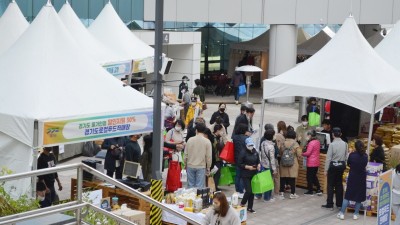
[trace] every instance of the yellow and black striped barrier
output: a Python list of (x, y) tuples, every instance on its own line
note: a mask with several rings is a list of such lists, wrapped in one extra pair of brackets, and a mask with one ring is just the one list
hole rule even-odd
[[(157, 201), (161, 202), (163, 198), (162, 181), (163, 180), (156, 180), (152, 179), (151, 182), (151, 198), (152, 198)], [(162, 213), (161, 209), (154, 205), (151, 205), (150, 218), (150, 224), (153, 225), (162, 225), (162, 217), (161, 213)]]

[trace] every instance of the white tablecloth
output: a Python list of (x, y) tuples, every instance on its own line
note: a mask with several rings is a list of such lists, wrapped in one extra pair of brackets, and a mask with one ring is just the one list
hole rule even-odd
[[(202, 222), (204, 217), (205, 217), (205, 214), (201, 213), (196, 213), (186, 212), (182, 209), (181, 208), (180, 210), (178, 206), (174, 204), (170, 204), (162, 203), (163, 205), (167, 207), (175, 210), (180, 212), (190, 218), (196, 221)], [(168, 222), (169, 223), (173, 223), (179, 225), (187, 225), (187, 223), (186, 221), (175, 216), (163, 210), (162, 213), (162, 221)]]

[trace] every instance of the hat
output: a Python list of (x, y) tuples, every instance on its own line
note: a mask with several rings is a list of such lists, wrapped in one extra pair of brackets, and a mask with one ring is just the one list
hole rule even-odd
[(310, 97), (310, 103), (312, 101), (316, 101), (316, 98), (314, 97)]
[(341, 134), (341, 129), (338, 127), (334, 127), (332, 130), (333, 134), (336, 136)]
[(36, 190), (39, 191), (45, 191), (46, 189), (46, 187), (44, 183), (42, 182), (37, 182), (36, 186)]
[(246, 139), (245, 142), (246, 146), (254, 146), (255, 145), (252, 139), (252, 137), (251, 139), (250, 137)]
[(197, 102), (197, 97), (191, 97), (191, 102)]

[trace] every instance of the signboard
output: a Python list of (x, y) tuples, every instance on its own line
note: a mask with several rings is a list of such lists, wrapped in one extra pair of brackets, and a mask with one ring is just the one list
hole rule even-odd
[(142, 60), (134, 60), (133, 63), (132, 73), (137, 73), (146, 71), (146, 62), (143, 58)]
[(127, 61), (123, 62), (115, 63), (111, 64), (107, 64), (103, 65), (103, 69), (104, 68), (111, 74), (116, 77), (125, 77), (125, 75), (130, 75), (132, 70), (132, 61)]
[(134, 134), (151, 132), (153, 125), (153, 112), (150, 111), (141, 112), (137, 112), (91, 117), (75, 119), (55, 121), (47, 121), (41, 122), (41, 134), (42, 146), (51, 146), (66, 143), (74, 143), (120, 136), (126, 136)]
[(379, 176), (378, 205), (377, 220), (377, 224), (380, 225), (390, 225), (391, 223), (391, 205), (392, 183), (392, 176), (393, 170), (389, 170)]

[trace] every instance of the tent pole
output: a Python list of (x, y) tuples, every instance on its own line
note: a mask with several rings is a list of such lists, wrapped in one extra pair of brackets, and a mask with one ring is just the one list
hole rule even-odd
[(264, 121), (264, 117), (265, 107), (266, 103), (265, 105), (266, 100), (264, 99), (262, 100), (261, 113), (261, 117), (259, 131), (259, 139), (257, 144), (259, 144), (259, 149), (261, 149), (261, 143), (260, 143), (262, 138), (263, 133)]
[[(33, 143), (33, 147), (32, 151), (33, 157), (32, 166), (32, 170), (37, 170), (38, 149), (39, 138), (38, 121), (39, 120), (35, 120), (34, 123)], [(31, 177), (31, 194), (33, 198), (36, 198), (36, 177), (34, 176), (35, 177)]]
[[(367, 154), (369, 158), (370, 152), (370, 148), (372, 136), (373, 128), (374, 118), (376, 105), (377, 95), (374, 95), (373, 107), (371, 113), (369, 129), (368, 139), (367, 150)], [(364, 219), (363, 224), (365, 225), (366, 223), (366, 210), (364, 210)]]

